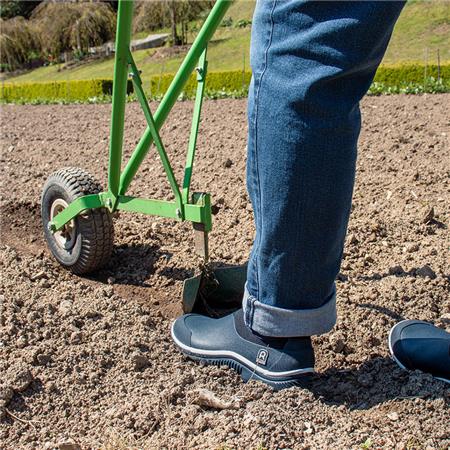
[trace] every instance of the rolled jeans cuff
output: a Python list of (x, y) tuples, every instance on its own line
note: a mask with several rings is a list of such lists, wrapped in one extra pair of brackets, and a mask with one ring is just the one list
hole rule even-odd
[(245, 287), (243, 302), (244, 319), (247, 326), (257, 333), (264, 336), (279, 337), (292, 337), (309, 336), (323, 334), (329, 332), (334, 326), (337, 320), (336, 301), (336, 294), (334, 293), (326, 303), (318, 308), (308, 309), (294, 309), (280, 308), (262, 303), (252, 296)]

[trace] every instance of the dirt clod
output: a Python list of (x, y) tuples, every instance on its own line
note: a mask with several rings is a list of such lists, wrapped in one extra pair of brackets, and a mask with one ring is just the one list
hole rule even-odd
[(134, 370), (141, 370), (146, 368), (150, 366), (151, 365), (149, 360), (146, 356), (136, 353), (131, 356), (131, 360), (134, 368)]
[(426, 265), (424, 265), (424, 266), (418, 269), (417, 268), (416, 275), (422, 277), (427, 277), (433, 279), (437, 278), (436, 277), (436, 273), (432, 270), (430, 266)]
[(3, 406), (6, 406), (12, 398), (14, 394), (14, 392), (12, 388), (8, 385), (0, 385), (0, 404), (3, 404)]
[(25, 391), (33, 381), (33, 377), (30, 371), (22, 365), (12, 366), (8, 371), (6, 378), (10, 380), (11, 386), (14, 391), (21, 392)]

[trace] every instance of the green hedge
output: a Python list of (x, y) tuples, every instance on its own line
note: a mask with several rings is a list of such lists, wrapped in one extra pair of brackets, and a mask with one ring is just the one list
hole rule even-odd
[[(431, 78), (438, 79), (438, 65), (431, 65), (425, 66), (421, 64), (398, 64), (400, 65), (380, 66), (376, 73), (374, 81), (392, 87), (410, 84), (424, 84)], [(443, 82), (450, 83), (450, 62), (449, 64), (441, 65), (439, 73), (440, 77)]]
[[(248, 89), (251, 77), (251, 72), (233, 71), (228, 71), (224, 72), (210, 72), (207, 74), (206, 89), (213, 92), (218, 91), (237, 91), (245, 89)], [(167, 89), (171, 82), (174, 76), (173, 74), (165, 74), (158, 77), (153, 77), (150, 81), (150, 95), (157, 96), (163, 94)], [(194, 73), (189, 79), (185, 87), (184, 92), (188, 97), (194, 94), (196, 90), (197, 82), (196, 76)]]
[[(2, 83), (0, 100), (7, 103), (24, 102), (62, 100), (69, 102), (84, 102), (94, 98), (112, 94), (112, 79), (94, 79), (92, 80), (59, 81), (28, 83)], [(132, 93), (132, 83), (130, 80), (127, 89), (128, 93)]]
[[(75, 102), (98, 101), (102, 99), (108, 100), (112, 92), (112, 79), (95, 79), (93, 80), (69, 81), (59, 81), (40, 83), (2, 83), (0, 101), (10, 103), (30, 103), (62, 101), (67, 102)], [(440, 70), (441, 83), (437, 83), (438, 69), (436, 65), (405, 64), (392, 66), (381, 66), (376, 73), (375, 80), (370, 92), (375, 93), (391, 93), (450, 92), (450, 63), (441, 65)], [(233, 96), (235, 92), (241, 96), (246, 95), (251, 76), (251, 72), (233, 71), (225, 72), (210, 72), (207, 77), (206, 90), (208, 96), (214, 98), (225, 96)], [(154, 76), (149, 80), (144, 80), (144, 87), (151, 98), (160, 98), (167, 89), (173, 78), (173, 74), (167, 74), (160, 76)], [(196, 77), (194, 73), (190, 78), (184, 90), (184, 97), (193, 97), (196, 87)], [(129, 80), (128, 93), (132, 93), (132, 84)]]

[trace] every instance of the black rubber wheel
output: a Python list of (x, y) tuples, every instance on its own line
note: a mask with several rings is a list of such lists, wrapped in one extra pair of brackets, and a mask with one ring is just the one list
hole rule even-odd
[(41, 214), (45, 237), (51, 252), (59, 263), (76, 274), (85, 274), (99, 269), (107, 263), (111, 256), (114, 238), (112, 217), (109, 211), (104, 208), (95, 209), (84, 212), (70, 222), (59, 232), (53, 233), (48, 229), (48, 224), (54, 216), (76, 199), (82, 196), (102, 192), (102, 187), (90, 174), (80, 168), (64, 168), (50, 175), (44, 186), (41, 201)]

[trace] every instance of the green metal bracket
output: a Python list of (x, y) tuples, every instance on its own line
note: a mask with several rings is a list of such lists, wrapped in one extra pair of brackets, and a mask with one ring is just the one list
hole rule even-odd
[(98, 194), (88, 195), (79, 198), (74, 201), (66, 208), (56, 215), (52, 221), (48, 225), (50, 230), (54, 232), (58, 231), (63, 228), (66, 223), (72, 220), (81, 213), (86, 210), (103, 207), (105, 207), (107, 202), (107, 193), (102, 193)]

